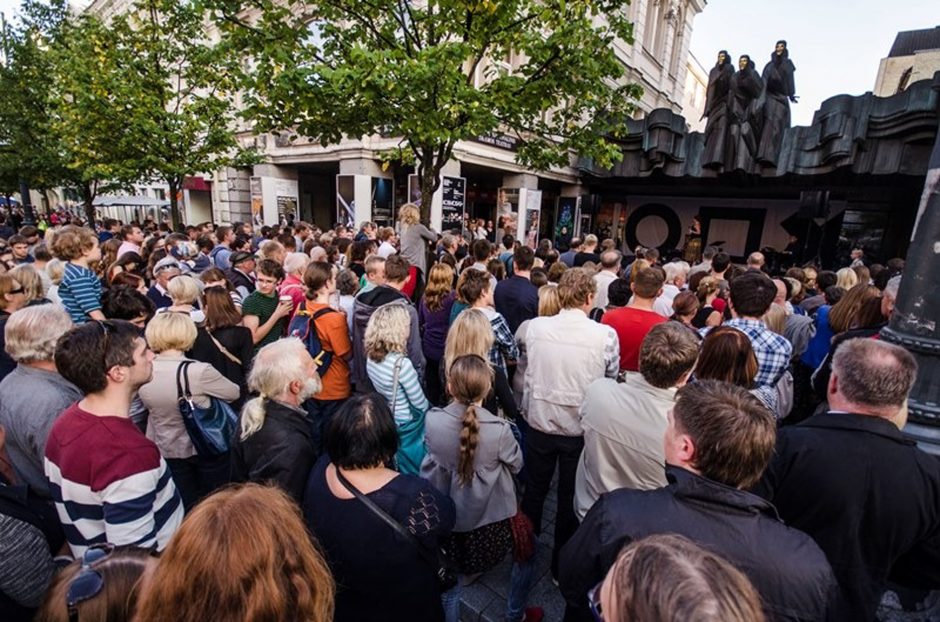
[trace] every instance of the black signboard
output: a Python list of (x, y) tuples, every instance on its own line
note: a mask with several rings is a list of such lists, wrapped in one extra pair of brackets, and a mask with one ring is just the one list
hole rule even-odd
[(447, 231), (454, 229), (461, 229), (463, 225), (466, 197), (466, 178), (443, 176), (442, 181), (442, 230)]

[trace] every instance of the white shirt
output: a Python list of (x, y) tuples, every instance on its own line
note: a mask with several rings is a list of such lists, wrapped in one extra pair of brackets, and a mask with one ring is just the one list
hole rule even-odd
[(673, 284), (668, 283), (663, 286), (663, 293), (654, 301), (653, 310), (666, 318), (672, 317), (673, 313), (673, 301), (680, 292), (679, 288)]

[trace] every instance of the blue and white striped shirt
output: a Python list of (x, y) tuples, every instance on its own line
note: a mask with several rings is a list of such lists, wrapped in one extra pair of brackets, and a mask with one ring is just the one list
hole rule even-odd
[(89, 321), (91, 312), (101, 309), (101, 283), (93, 271), (68, 261), (65, 266), (64, 275), (58, 289), (59, 298), (75, 324), (80, 324)]
[(375, 362), (371, 358), (367, 359), (366, 368), (368, 376), (376, 391), (384, 397), (391, 404), (393, 391), (394, 369), (397, 362), (401, 359), (395, 403), (392, 409), (396, 425), (400, 426), (413, 421), (412, 409), (417, 412), (426, 413), (430, 405), (423, 392), (418, 376), (412, 363), (407, 357), (400, 353), (394, 352), (387, 355), (382, 362)]

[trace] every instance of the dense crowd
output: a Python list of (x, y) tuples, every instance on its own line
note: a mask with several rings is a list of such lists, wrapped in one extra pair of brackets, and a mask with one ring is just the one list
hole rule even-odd
[[(547, 239), (531, 246), (481, 220), (441, 235), (420, 223), (418, 208), (406, 204), (395, 227), (321, 228), (302, 222), (270, 226), (200, 224), (175, 233), (165, 224), (104, 220), (97, 230), (60, 219), (44, 228), (0, 226), (0, 618), (7, 620), (338, 620), (459, 620), (461, 590), (511, 556), (504, 619), (538, 621), (544, 613), (530, 598), (542, 542), (550, 545), (550, 572), (566, 603), (566, 620), (644, 621), (872, 620), (887, 589), (907, 603), (940, 586), (940, 463), (901, 435), (917, 364), (906, 350), (878, 339), (898, 296), (904, 261), (868, 266), (858, 251), (851, 266), (832, 272), (810, 264), (769, 271), (760, 252), (738, 266), (720, 248), (706, 247), (692, 266), (675, 253), (641, 248), (626, 257), (613, 242), (588, 235), (559, 250)], [(557, 486), (556, 508), (545, 508), (552, 486)], [(540, 536), (553, 514), (552, 537)]]

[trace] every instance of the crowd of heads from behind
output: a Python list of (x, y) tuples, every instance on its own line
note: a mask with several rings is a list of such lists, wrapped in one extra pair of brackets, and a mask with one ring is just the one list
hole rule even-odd
[(470, 582), (483, 573), (502, 583), (498, 614), (510, 622), (542, 620), (541, 559), (565, 602), (565, 620), (643, 621), (870, 620), (899, 601), (885, 592), (940, 588), (940, 465), (902, 435), (918, 367), (913, 354), (881, 338), (902, 287), (904, 261), (870, 264), (859, 250), (847, 266), (797, 265), (790, 253), (757, 252), (737, 259), (690, 234), (684, 250), (630, 249), (590, 233), (557, 250), (551, 240), (516, 239), (512, 219), (470, 220), (442, 235), (422, 223), (419, 206), (406, 204), (397, 222), (323, 228), (297, 220), (275, 226), (201, 223), (174, 232), (164, 225), (103, 219), (95, 229), (61, 216), (40, 228), (0, 226), (0, 448), (0, 613), (3, 620), (437, 620), (458, 621)]

